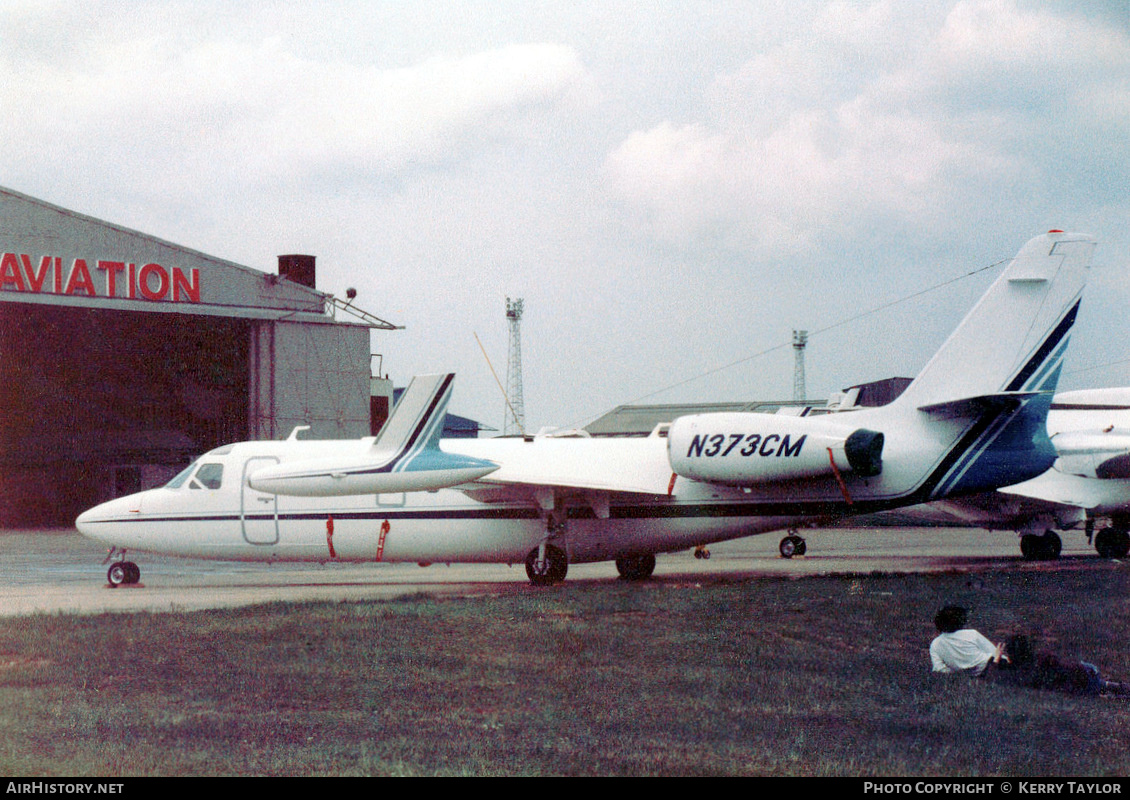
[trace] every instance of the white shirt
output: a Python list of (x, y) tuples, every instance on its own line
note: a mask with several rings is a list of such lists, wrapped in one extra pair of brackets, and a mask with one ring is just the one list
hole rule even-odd
[(943, 673), (968, 672), (978, 675), (982, 673), (990, 661), (996, 654), (996, 645), (974, 629), (963, 629), (952, 633), (943, 633), (936, 637), (930, 645), (930, 653), (934, 671)]

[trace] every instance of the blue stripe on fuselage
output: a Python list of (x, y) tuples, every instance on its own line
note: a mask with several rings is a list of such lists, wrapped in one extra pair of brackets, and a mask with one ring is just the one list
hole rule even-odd
[(978, 441), (945, 477), (931, 493), (932, 498), (986, 491), (1021, 482), (1040, 475), (1052, 466), (1056, 458), (1055, 449), (1047, 435), (1046, 418), (1052, 396), (1049, 392), (1028, 398), (1016, 409), (997, 412), (978, 437)]
[(1019, 407), (991, 412), (977, 422), (963, 440), (973, 440), (954, 449), (961, 454), (955, 459), (950, 459), (944, 470), (934, 471), (938, 477), (928, 495), (934, 498), (985, 491), (1021, 482), (1037, 476), (1051, 467), (1056, 457), (1054, 447), (1047, 435), (1046, 418), (1062, 367), (1062, 363), (1081, 301), (1077, 299), (1024, 365), (1005, 386), (1005, 392), (1035, 391), (1042, 394), (1020, 401)]

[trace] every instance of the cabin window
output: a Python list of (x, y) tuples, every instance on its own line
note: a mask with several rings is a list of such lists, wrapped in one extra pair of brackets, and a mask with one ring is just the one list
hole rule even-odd
[(222, 480), (223, 468), (223, 464), (211, 463), (206, 463), (201, 465), (190, 485), (191, 488), (203, 488), (211, 490), (216, 490), (220, 488)]

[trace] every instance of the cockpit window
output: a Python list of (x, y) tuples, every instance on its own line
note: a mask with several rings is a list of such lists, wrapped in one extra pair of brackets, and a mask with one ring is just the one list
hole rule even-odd
[(218, 463), (203, 463), (195, 461), (166, 484), (165, 488), (178, 489), (187, 484), (190, 489), (201, 489), (216, 490), (221, 487), (223, 471), (223, 465)]
[(181, 488), (195, 470), (199, 462), (195, 461), (179, 473), (165, 485), (166, 488), (175, 489)]
[(190, 488), (203, 488), (211, 490), (219, 489), (222, 481), (223, 465), (215, 463), (206, 463), (201, 465), (190, 484)]

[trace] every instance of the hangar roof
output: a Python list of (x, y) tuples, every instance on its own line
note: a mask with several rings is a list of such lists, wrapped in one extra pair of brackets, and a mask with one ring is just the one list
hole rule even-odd
[(825, 413), (834, 408), (883, 406), (891, 402), (899, 396), (911, 382), (911, 378), (895, 377), (849, 387), (825, 401), (767, 400), (721, 403), (635, 405), (621, 405), (586, 426), (585, 431), (594, 436), (647, 436), (659, 425), (672, 422), (676, 417), (693, 414), (729, 412), (782, 413), (800, 415), (810, 413)]
[[(358, 324), (368, 327), (391, 329), (396, 327), (314, 288), (179, 245), (0, 187), (0, 301), (94, 308), (265, 319), (315, 323)], [(335, 318), (340, 309), (360, 321), (344, 323)]]
[(687, 404), (631, 405), (619, 406), (585, 427), (586, 431), (594, 436), (645, 436), (651, 433), (657, 425), (671, 422), (677, 417), (692, 414), (732, 412), (776, 413), (780, 408), (796, 406), (799, 410), (813, 405), (813, 401), (802, 402), (794, 401), (750, 401), (742, 402)]

